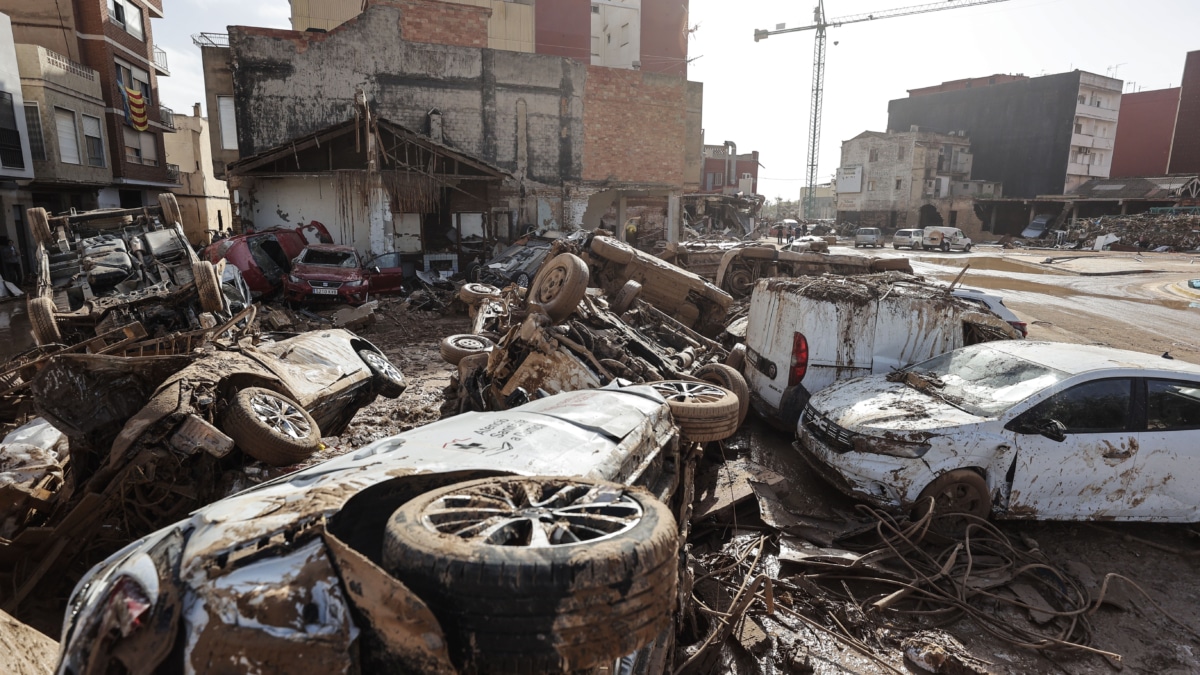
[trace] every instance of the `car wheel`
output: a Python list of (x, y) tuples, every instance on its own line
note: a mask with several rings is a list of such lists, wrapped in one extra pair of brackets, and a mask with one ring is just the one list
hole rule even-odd
[(604, 259), (620, 265), (625, 265), (632, 261), (636, 254), (633, 248), (626, 243), (618, 240), (606, 237), (594, 237), (590, 246), (591, 252)]
[(893, 244), (893, 246), (895, 250), (899, 250), (900, 248), (901, 247), (897, 244)]
[(440, 353), (445, 361), (456, 366), (466, 356), (490, 352), (494, 347), (494, 343), (486, 337), (470, 334), (459, 334), (449, 336), (443, 339), (440, 345)]
[(963, 250), (966, 254), (970, 252), (972, 248), (972, 244), (969, 244), (965, 245)]
[(733, 347), (730, 351), (724, 362), (728, 366), (741, 373), (744, 364), (747, 348), (744, 343), (739, 343)]
[(739, 403), (738, 418), (739, 426), (743, 423), (748, 413), (750, 402), (750, 396), (747, 382), (740, 372), (726, 364), (712, 363), (703, 366), (695, 371), (694, 376), (699, 379), (709, 383), (717, 385), (733, 393), (737, 398)]
[(182, 219), (181, 212), (175, 195), (171, 193), (160, 193), (157, 198), (161, 209), (164, 223), (169, 226), (177, 224), (182, 225)]
[(407, 385), (403, 374), (383, 354), (370, 350), (359, 350), (358, 354), (373, 374), (376, 389), (379, 394), (387, 398), (398, 398), (405, 390)]
[(481, 278), (481, 272), (482, 266), (476, 262), (471, 262), (466, 268), (464, 276), (467, 282), (480, 282)]
[(249, 387), (237, 391), (222, 417), (221, 428), (244, 453), (271, 466), (284, 466), (303, 461), (320, 448), (320, 430), (314, 419), (298, 403), (274, 391), (257, 387)]
[(476, 305), (488, 300), (493, 300), (501, 298), (501, 291), (496, 287), (488, 284), (471, 282), (466, 284), (459, 289), (458, 296), (460, 300), (469, 305)]
[(618, 315), (623, 314), (630, 308), (639, 295), (642, 289), (642, 285), (638, 281), (631, 280), (626, 282), (613, 299), (612, 310)]
[(60, 343), (63, 340), (55, 318), (56, 308), (52, 300), (44, 297), (31, 297), (27, 304), (27, 309), (30, 319), (32, 333), (36, 343), (40, 346)]
[(938, 477), (922, 491), (914, 507), (914, 518), (919, 519), (925, 517), (931, 505), (934, 510), (934, 520), (930, 527), (931, 531), (949, 537), (957, 537), (962, 535), (975, 518), (987, 519), (991, 512), (990, 494), (985, 479), (978, 473), (969, 469), (960, 469), (947, 472)]
[(943, 241), (941, 245), (940, 246), (940, 250), (945, 253), (949, 252), (950, 250), (950, 243), (946, 242)]
[(536, 304), (557, 324), (574, 312), (585, 295), (589, 278), (589, 271), (585, 262), (574, 254), (564, 253), (555, 257), (539, 272), (535, 288), (530, 289), (529, 300)]
[(53, 232), (49, 224), (49, 215), (45, 208), (32, 208), (27, 210), (27, 216), (31, 232), (36, 243), (41, 243), (47, 246), (53, 241)]
[(527, 273), (522, 273), (515, 279), (515, 284), (520, 288), (528, 289), (531, 281), (530, 275)]
[(666, 399), (682, 436), (690, 442), (705, 442), (723, 440), (733, 435), (739, 427), (740, 402), (734, 392), (708, 383), (676, 380), (664, 380), (650, 385)]
[(444, 630), (452, 658), (462, 672), (517, 673), (587, 671), (643, 648), (670, 624), (678, 580), (677, 526), (668, 508), (646, 493), (615, 484), (579, 478), (539, 477), (499, 477), (461, 483), (428, 492), (406, 503), (394, 512), (384, 531), (383, 563), (386, 570), (421, 596)]
[(753, 290), (755, 279), (751, 271), (743, 268), (731, 270), (728, 278), (727, 285), (730, 292), (733, 296), (739, 298), (748, 296)]
[(206, 312), (219, 312), (224, 310), (224, 298), (214, 266), (209, 261), (197, 261), (192, 264), (192, 272), (197, 289), (202, 310)]

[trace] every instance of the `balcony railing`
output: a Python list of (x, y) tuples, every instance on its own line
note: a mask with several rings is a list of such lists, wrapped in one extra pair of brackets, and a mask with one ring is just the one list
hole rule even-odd
[(46, 58), (49, 63), (62, 70), (93, 82), (96, 81), (97, 74), (95, 70), (74, 61), (62, 55), (48, 49), (44, 49)]
[(228, 34), (220, 33), (199, 33), (192, 36), (193, 43), (199, 47), (212, 47), (229, 48), (229, 38)]
[(174, 115), (173, 110), (163, 105), (159, 105), (160, 123), (165, 127), (171, 130), (175, 130), (176, 128), (174, 121)]
[(181, 175), (179, 165), (173, 164), (167, 164), (166, 166), (168, 181), (172, 183), (181, 183), (180, 177)]
[(156, 46), (153, 49), (153, 61), (157, 70), (164, 75), (169, 75), (168, 60), (166, 52), (162, 49)]

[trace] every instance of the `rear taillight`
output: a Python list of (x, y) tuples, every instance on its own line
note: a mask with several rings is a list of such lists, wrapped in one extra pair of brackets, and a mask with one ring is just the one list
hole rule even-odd
[(793, 387), (799, 384), (803, 379), (806, 373), (808, 364), (808, 344), (806, 338), (801, 332), (794, 333), (788, 384), (789, 387)]
[(1023, 337), (1027, 336), (1027, 322), (1011, 321), (1010, 324), (1016, 329), (1020, 332)]

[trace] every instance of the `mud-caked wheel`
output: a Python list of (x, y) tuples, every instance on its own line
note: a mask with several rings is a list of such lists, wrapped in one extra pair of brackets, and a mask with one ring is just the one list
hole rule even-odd
[(53, 241), (53, 231), (49, 223), (49, 215), (46, 209), (38, 207), (27, 209), (26, 214), (29, 227), (35, 241), (47, 246)]
[(489, 300), (495, 300), (501, 297), (500, 289), (488, 284), (472, 282), (464, 285), (459, 289), (458, 296), (460, 300), (469, 305), (477, 305)]
[(631, 307), (642, 291), (642, 286), (639, 282), (632, 280), (628, 280), (624, 285), (616, 294), (612, 302), (612, 309), (617, 315), (624, 314)]
[(426, 493), (402, 505), (390, 518), (384, 533), (383, 566), (425, 600), (445, 631), (451, 654), (462, 672), (512, 673), (583, 672), (631, 653), (650, 643), (671, 621), (678, 576), (677, 526), (668, 508), (648, 494), (613, 483), (561, 477), (501, 477), (465, 482)]
[(970, 469), (958, 469), (941, 474), (923, 490), (913, 508), (913, 518), (918, 519), (923, 518), (932, 506), (934, 513), (930, 530), (943, 536), (958, 537), (965, 532), (967, 525), (979, 519), (987, 519), (991, 513), (991, 500), (986, 480), (978, 473)]
[(360, 357), (372, 373), (377, 393), (387, 398), (397, 398), (404, 392), (407, 386), (404, 376), (397, 367), (390, 362), (384, 355), (368, 349), (357, 351)]
[(724, 362), (728, 366), (741, 373), (745, 363), (746, 357), (747, 349), (744, 343), (739, 343), (732, 348), (729, 353)]
[(709, 383), (677, 380), (665, 380), (650, 384), (666, 400), (684, 439), (693, 442), (705, 442), (723, 440), (733, 435), (739, 427), (740, 403), (734, 392)]
[(628, 244), (613, 238), (605, 237), (594, 237), (590, 245), (591, 252), (597, 256), (618, 265), (624, 265), (632, 261), (636, 254), (634, 249)]
[(285, 466), (305, 460), (320, 448), (320, 429), (310, 414), (297, 403), (284, 395), (264, 388), (248, 387), (236, 392), (221, 418), (221, 428), (244, 453), (271, 466)]
[(44, 297), (31, 297), (27, 304), (27, 309), (30, 319), (32, 333), (36, 343), (40, 346), (60, 343), (63, 339), (55, 318), (56, 308), (52, 300)]
[(206, 312), (219, 312), (224, 310), (224, 297), (221, 289), (221, 285), (213, 265), (207, 261), (197, 261), (192, 264), (192, 271), (200, 301), (201, 309)]
[(750, 395), (748, 385), (743, 375), (737, 370), (725, 364), (711, 363), (700, 367), (695, 371), (694, 376), (701, 380), (713, 384), (730, 391), (737, 397), (739, 403), (738, 424), (743, 423), (748, 413), (750, 404)]
[(160, 193), (157, 198), (161, 209), (164, 223), (168, 225), (173, 225), (178, 224), (182, 226), (182, 218), (181, 211), (176, 198), (174, 194), (168, 193)]
[(450, 335), (443, 339), (440, 345), (440, 354), (446, 362), (452, 365), (458, 365), (463, 358), (471, 355), (489, 353), (495, 346), (493, 342), (487, 338), (479, 335), (467, 334)]
[(537, 305), (556, 323), (561, 322), (574, 312), (585, 295), (589, 278), (589, 271), (586, 263), (580, 258), (572, 254), (563, 253), (546, 262), (537, 274), (527, 300)]
[(753, 290), (755, 281), (753, 273), (749, 269), (739, 268), (731, 271), (728, 278), (727, 285), (729, 292), (735, 297), (739, 298), (749, 296)]

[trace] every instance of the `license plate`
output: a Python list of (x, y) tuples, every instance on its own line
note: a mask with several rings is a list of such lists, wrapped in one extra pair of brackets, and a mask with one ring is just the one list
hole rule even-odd
[(337, 295), (337, 289), (329, 288), (314, 288), (312, 293), (319, 295)]

